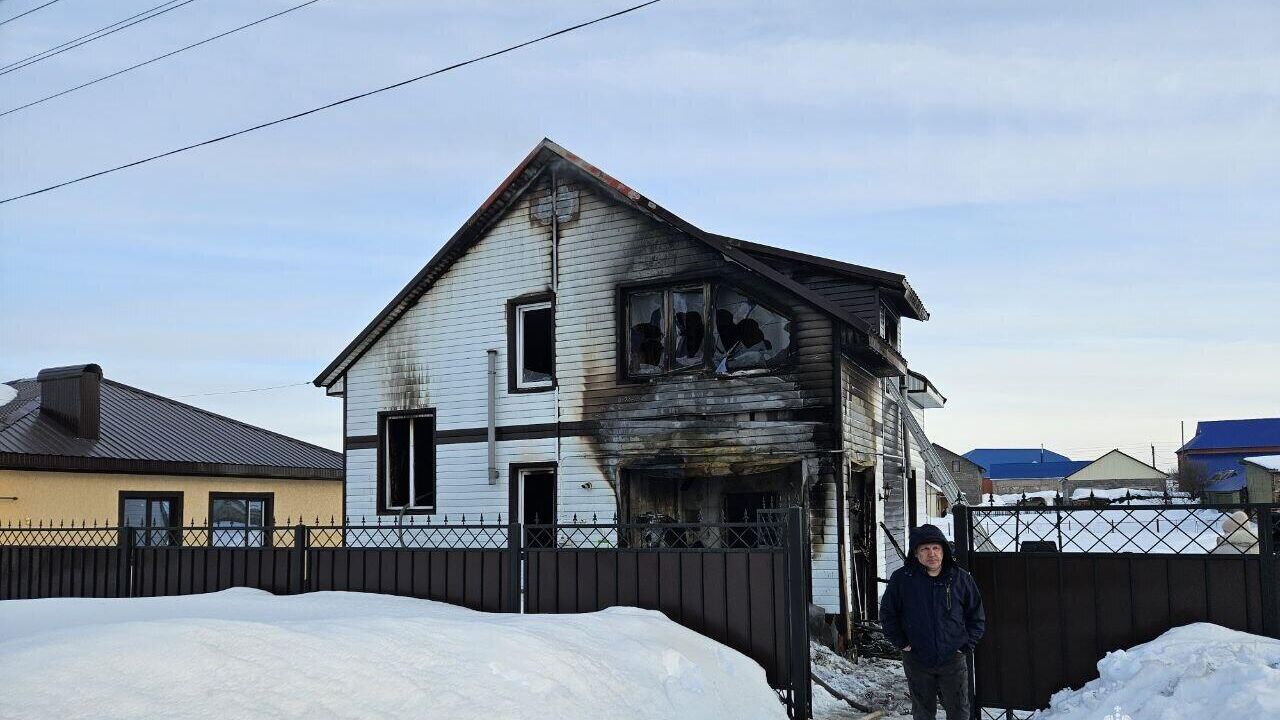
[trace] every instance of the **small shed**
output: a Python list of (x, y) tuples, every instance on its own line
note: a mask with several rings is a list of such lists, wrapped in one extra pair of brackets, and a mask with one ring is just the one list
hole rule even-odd
[(1280, 503), (1280, 455), (1264, 455), (1244, 458), (1241, 462), (1245, 469), (1245, 478), (1249, 501), (1263, 503), (1269, 502)]

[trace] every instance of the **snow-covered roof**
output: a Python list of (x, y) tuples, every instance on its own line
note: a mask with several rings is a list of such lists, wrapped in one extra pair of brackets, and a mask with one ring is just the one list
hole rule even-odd
[(1280, 472), (1280, 455), (1267, 455), (1263, 456), (1245, 457), (1242, 462), (1249, 463), (1274, 472)]

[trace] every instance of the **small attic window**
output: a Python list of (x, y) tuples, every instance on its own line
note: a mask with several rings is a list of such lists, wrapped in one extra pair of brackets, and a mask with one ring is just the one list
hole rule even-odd
[(900, 330), (900, 318), (886, 306), (881, 306), (882, 328), (882, 335), (886, 343), (895, 348), (899, 348)]

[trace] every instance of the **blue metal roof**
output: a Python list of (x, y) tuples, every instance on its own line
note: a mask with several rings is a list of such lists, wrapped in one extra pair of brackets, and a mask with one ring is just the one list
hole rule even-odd
[(1091, 464), (1091, 461), (1068, 461), (1007, 463), (997, 463), (988, 468), (988, 476), (993, 481), (1015, 479), (1041, 479), (1064, 478)]
[(1037, 448), (978, 448), (965, 453), (963, 457), (986, 469), (990, 469), (994, 464), (1019, 463), (1065, 462), (1071, 460), (1067, 457), (1047, 449)]
[(1195, 436), (1181, 448), (1179, 452), (1197, 450), (1280, 447), (1280, 418), (1263, 418), (1261, 419), (1248, 419), (1198, 422)]

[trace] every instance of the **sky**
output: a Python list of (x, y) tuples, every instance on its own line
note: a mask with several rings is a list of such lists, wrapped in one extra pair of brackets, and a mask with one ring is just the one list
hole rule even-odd
[[(41, 367), (96, 362), (113, 379), (332, 448), (341, 447), (340, 403), (308, 383), (364, 327), (542, 137), (549, 137), (705, 230), (906, 274), (933, 316), (903, 327), (903, 354), (948, 397), (947, 408), (926, 412), (930, 438), (953, 449), (1044, 446), (1082, 460), (1116, 447), (1169, 467), (1185, 420), (1188, 440), (1197, 420), (1280, 416), (1280, 4), (1243, 2), (750, 2), (666, 0), (629, 15), (329, 111), (0, 207), (0, 379), (32, 378)], [(627, 2), (321, 2), (125, 75), (0, 118), (0, 196), (8, 197), (383, 86), (622, 8)], [(302, 0), (199, 0), (95, 42), (0, 76), (0, 111), (252, 21)], [(0, 27), (0, 66), (151, 8), (159, 0), (61, 1)], [(0, 0), (0, 21), (40, 4), (42, 0)]]

